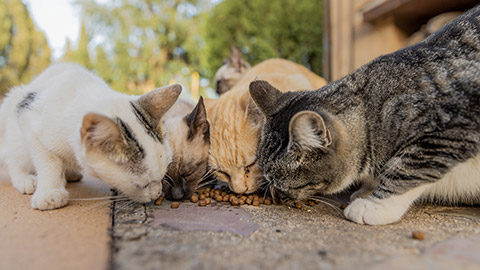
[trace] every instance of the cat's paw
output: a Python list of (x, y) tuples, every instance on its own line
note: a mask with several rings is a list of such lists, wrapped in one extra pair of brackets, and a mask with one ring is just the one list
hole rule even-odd
[(36, 187), (37, 177), (34, 175), (22, 175), (21, 177), (17, 177), (14, 179), (12, 179), (12, 183), (13, 185), (20, 193), (25, 194), (33, 194), (35, 191)]
[(149, 201), (157, 199), (161, 195), (162, 191), (162, 183), (160, 182), (154, 181), (156, 182), (151, 182), (148, 186), (146, 190), (147, 194), (145, 195), (150, 199)]
[(347, 219), (360, 224), (376, 225), (380, 225), (392, 223), (398, 221), (403, 215), (405, 211), (403, 211), (397, 207), (393, 206), (393, 207), (379, 199), (368, 198), (364, 199), (360, 198), (356, 198), (344, 211), (344, 213)]
[(52, 189), (44, 191), (37, 190), (32, 197), (31, 204), (32, 208), (42, 210), (47, 210), (59, 208), (67, 205), (69, 196), (68, 192), (64, 189)]

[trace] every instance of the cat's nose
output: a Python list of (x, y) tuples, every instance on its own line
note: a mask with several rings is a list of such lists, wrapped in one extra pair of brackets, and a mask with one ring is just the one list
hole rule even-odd
[(172, 198), (175, 200), (179, 200), (183, 199), (183, 198), (185, 194), (185, 193), (183, 189), (179, 187), (175, 187), (174, 189), (173, 187), (172, 194)]
[(242, 194), (246, 192), (249, 189), (244, 185), (233, 185), (230, 189), (233, 191), (238, 194)]

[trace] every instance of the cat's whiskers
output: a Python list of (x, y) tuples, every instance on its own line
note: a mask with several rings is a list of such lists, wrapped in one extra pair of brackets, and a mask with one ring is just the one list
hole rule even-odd
[(219, 180), (215, 179), (211, 179), (213, 180), (206, 181), (202, 183), (200, 183), (197, 187), (197, 189), (199, 189), (203, 187), (207, 186)]
[(76, 214), (74, 213), (90, 211), (104, 206), (106, 205), (116, 203), (114, 202), (130, 201), (130, 199), (125, 197), (126, 198), (117, 198), (109, 200), (103, 200), (93, 203), (82, 206), (74, 212), (72, 212), (72, 216), (73, 216)]
[(128, 198), (127, 196), (123, 195), (115, 195), (113, 196), (107, 196), (99, 197), (81, 198), (70, 198), (69, 201), (91, 201), (104, 200), (108, 200), (121, 199)]
[(172, 178), (166, 174), (164, 178), (163, 177), (162, 182), (166, 183), (168, 185), (172, 188), (174, 188), (173, 182), (174, 184), (174, 182)]
[(332, 208), (333, 209), (343, 217), (344, 215), (340, 208), (324, 200), (323, 199), (325, 198), (320, 199), (315, 197), (312, 197), (309, 199), (317, 202), (319, 202)]
[(265, 182), (266, 184), (264, 188), (265, 189), (263, 197), (264, 201), (266, 197), (269, 189), (270, 188), (270, 184), (269, 182)]

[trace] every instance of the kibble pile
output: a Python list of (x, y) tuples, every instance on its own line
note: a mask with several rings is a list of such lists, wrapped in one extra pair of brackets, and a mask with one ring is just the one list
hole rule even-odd
[[(220, 189), (213, 189), (207, 186), (207, 188), (198, 190), (195, 194), (191, 196), (190, 201), (194, 203), (197, 203), (199, 207), (204, 207), (212, 203), (213, 200), (219, 203), (229, 203), (233, 206), (245, 205), (249, 205), (258, 206), (262, 204), (265, 205), (271, 205), (273, 202), (272, 198), (268, 196), (263, 197), (256, 194), (244, 195), (227, 192)], [(163, 203), (164, 197), (162, 196), (155, 201), (155, 205), (160, 205)], [(171, 208), (178, 208), (180, 203), (178, 202), (171, 202)], [(313, 201), (307, 201), (305, 205), (313, 206), (317, 203)], [(295, 207), (300, 209), (304, 205), (300, 203), (295, 203)]]

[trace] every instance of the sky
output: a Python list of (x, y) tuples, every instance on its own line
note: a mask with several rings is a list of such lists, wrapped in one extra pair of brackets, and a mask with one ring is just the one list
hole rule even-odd
[[(67, 38), (71, 40), (72, 44), (76, 44), (80, 30), (80, 9), (74, 5), (75, 0), (22, 0), (27, 7), (37, 28), (41, 30), (46, 34), (49, 45), (52, 51), (53, 59), (59, 59), (63, 54)], [(110, 1), (111, 0), (96, 0), (96, 2), (103, 3)], [(210, 0), (215, 4), (220, 2), (223, 0)]]
[(63, 55), (66, 39), (68, 38), (73, 41), (77, 41), (80, 30), (80, 12), (73, 3), (76, 0), (21, 0), (26, 4), (28, 9), (37, 28), (45, 33), (49, 44), (52, 50), (52, 55), (54, 59), (58, 59)]

